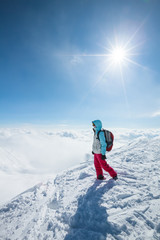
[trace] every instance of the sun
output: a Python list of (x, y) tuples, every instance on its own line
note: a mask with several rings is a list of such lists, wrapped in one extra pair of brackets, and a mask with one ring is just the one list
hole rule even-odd
[(114, 63), (123, 63), (125, 60), (127, 56), (127, 52), (124, 48), (120, 47), (115, 47), (117, 48), (112, 49), (110, 55), (111, 61)]

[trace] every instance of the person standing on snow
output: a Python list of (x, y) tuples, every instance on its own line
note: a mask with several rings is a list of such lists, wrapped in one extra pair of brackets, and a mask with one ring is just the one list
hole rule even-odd
[[(99, 120), (95, 120), (91, 122), (94, 128), (93, 127), (94, 135), (92, 149), (92, 154), (94, 154), (94, 163), (96, 171), (97, 177), (97, 179), (103, 180), (104, 179), (103, 172), (102, 168), (103, 169), (110, 174), (111, 177), (115, 180), (117, 180), (117, 174), (114, 169), (108, 165), (105, 159), (106, 159), (105, 153), (106, 155), (106, 150), (107, 144), (105, 140), (104, 132), (102, 130), (101, 132), (102, 126), (102, 122)], [(99, 134), (99, 139), (98, 136), (98, 132)]]

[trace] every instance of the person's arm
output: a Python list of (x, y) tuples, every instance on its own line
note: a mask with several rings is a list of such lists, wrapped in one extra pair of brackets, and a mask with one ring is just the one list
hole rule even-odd
[(106, 150), (107, 144), (105, 140), (104, 132), (101, 131), (99, 134), (99, 138), (101, 145), (101, 154), (104, 155), (106, 154)]

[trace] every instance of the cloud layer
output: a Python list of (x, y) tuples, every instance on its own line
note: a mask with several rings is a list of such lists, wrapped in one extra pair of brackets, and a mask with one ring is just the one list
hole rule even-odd
[[(78, 130), (68, 129), (65, 127), (62, 129), (53, 129), (31, 128), (1, 128), (0, 131), (0, 190), (2, 194), (0, 200), (1, 203), (24, 191), (35, 184), (51, 177), (52, 178), (58, 173), (71, 167), (79, 164), (85, 161), (90, 161), (91, 166), (93, 163), (93, 157), (91, 153), (92, 143), (92, 129), (88, 130), (76, 129)], [(160, 135), (160, 130), (139, 130), (117, 129), (112, 129), (115, 137), (114, 147), (111, 153), (107, 154), (107, 159), (116, 149), (137, 139), (152, 138)]]

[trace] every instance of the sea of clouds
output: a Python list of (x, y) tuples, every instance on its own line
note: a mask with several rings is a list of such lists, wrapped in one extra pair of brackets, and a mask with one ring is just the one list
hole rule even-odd
[[(93, 133), (92, 128), (88, 129), (71, 129), (67, 127), (52, 128), (52, 127), (20, 127), (16, 128), (0, 128), (0, 204), (1, 204), (9, 200), (13, 197), (38, 183), (50, 178), (54, 178), (56, 174), (62, 171), (86, 161), (90, 161), (90, 164), (93, 164), (93, 157), (91, 153), (92, 149), (92, 143)], [(156, 129), (143, 130), (127, 129), (111, 129), (115, 137), (114, 147), (112, 151), (123, 146), (136, 139), (144, 138), (145, 137), (150, 138), (160, 135), (160, 130)], [(108, 159), (110, 154), (109, 152), (107, 155)]]

